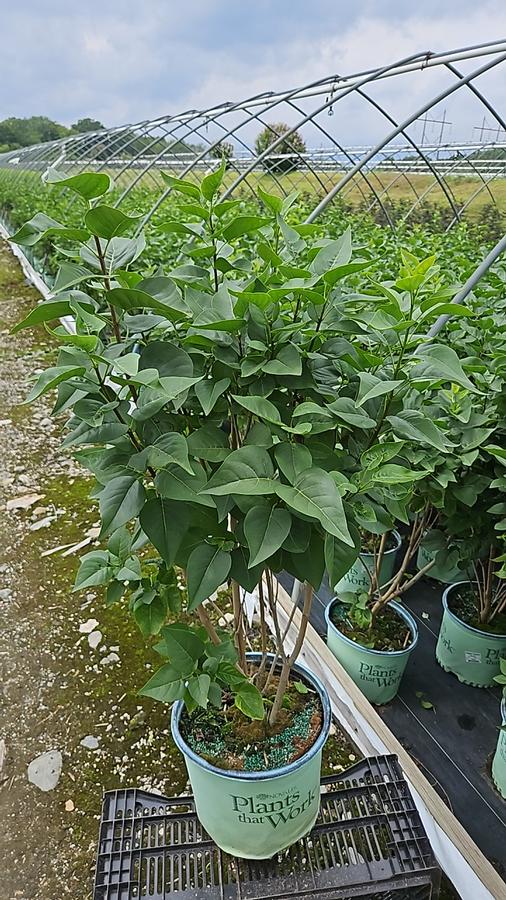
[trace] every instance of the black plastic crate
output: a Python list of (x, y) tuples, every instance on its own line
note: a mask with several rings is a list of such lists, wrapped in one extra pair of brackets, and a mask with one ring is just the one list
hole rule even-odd
[(94, 900), (232, 900), (281, 900), (298, 897), (314, 900), (434, 900), (438, 897), (441, 875), (396, 756), (366, 758), (336, 777), (322, 778), (320, 815), (310, 834), (271, 859), (259, 861), (238, 859), (223, 853), (206, 834), (196, 815), (192, 796), (168, 798), (133, 789), (107, 792), (104, 796), (97, 859)]

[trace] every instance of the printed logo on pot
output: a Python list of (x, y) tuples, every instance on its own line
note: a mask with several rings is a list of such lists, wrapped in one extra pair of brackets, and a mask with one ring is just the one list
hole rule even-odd
[(314, 788), (308, 790), (302, 800), (298, 791), (291, 791), (282, 799), (272, 800), (268, 802), (258, 802), (258, 798), (252, 796), (230, 795), (233, 802), (233, 811), (237, 813), (238, 822), (249, 824), (263, 824), (267, 822), (274, 828), (281, 824), (297, 818), (301, 814), (309, 808), (319, 793), (319, 784)]

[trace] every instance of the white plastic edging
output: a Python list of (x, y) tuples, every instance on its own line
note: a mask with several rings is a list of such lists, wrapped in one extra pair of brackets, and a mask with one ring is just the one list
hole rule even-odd
[[(11, 242), (9, 233), (0, 219), (0, 237), (5, 239), (12, 253), (18, 260), (25, 276), (30, 283), (41, 295), (43, 300), (47, 300), (54, 296), (40, 274), (33, 266), (18, 245)], [(73, 316), (63, 316), (59, 320), (69, 333), (76, 333), (75, 322)]]

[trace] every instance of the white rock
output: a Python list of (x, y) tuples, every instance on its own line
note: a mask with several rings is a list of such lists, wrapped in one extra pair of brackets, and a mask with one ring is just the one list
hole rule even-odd
[(96, 649), (100, 643), (102, 639), (102, 633), (99, 631), (92, 631), (88, 636), (88, 642), (91, 649)]
[(66, 801), (65, 806), (65, 811), (70, 812), (74, 811), (75, 807), (74, 802), (70, 799)]
[(100, 623), (96, 619), (90, 618), (79, 626), (79, 632), (83, 634), (88, 634), (92, 632), (96, 627)]
[(30, 763), (27, 770), (28, 780), (43, 791), (50, 791), (54, 789), (58, 783), (61, 775), (63, 761), (61, 753), (56, 750), (44, 752)]
[(48, 516), (38, 521), (32, 523), (29, 527), (29, 531), (36, 531), (49, 526), (53, 520), (52, 518)]
[(4, 601), (8, 600), (12, 597), (12, 593), (13, 593), (11, 589), (6, 588), (0, 590), (0, 601)]
[(100, 660), (100, 665), (110, 665), (120, 660), (119, 654), (112, 652), (105, 657)]
[(80, 745), (90, 750), (94, 750), (98, 749), (99, 745), (99, 739), (92, 735), (88, 735), (80, 741)]
[(29, 494), (13, 498), (7, 501), (6, 506), (6, 510), (26, 509), (35, 504), (38, 500), (42, 499), (44, 495), (36, 494)]

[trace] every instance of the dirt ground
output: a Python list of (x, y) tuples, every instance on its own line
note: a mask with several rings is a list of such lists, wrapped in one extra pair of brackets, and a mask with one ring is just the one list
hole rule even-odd
[[(8, 331), (40, 298), (25, 282), (21, 271), (5, 243), (0, 242), (0, 818), (1, 900), (91, 900), (97, 833), (103, 791), (131, 785), (171, 796), (187, 790), (186, 768), (170, 737), (168, 708), (136, 695), (158, 660), (121, 604), (108, 609), (96, 592), (71, 592), (79, 555), (93, 546), (87, 532), (97, 525), (97, 511), (87, 497), (90, 484), (75, 462), (59, 448), (60, 425), (49, 418), (51, 402), (47, 397), (32, 406), (22, 405), (31, 377), (54, 360), (55, 346), (43, 329), (29, 330), (12, 337)], [(49, 750), (62, 754), (62, 771), (56, 787), (45, 792), (28, 780), (28, 765)], [(338, 771), (356, 759), (353, 749), (339, 732), (326, 744), (325, 772)], [(73, 549), (85, 538), (87, 547)]]

